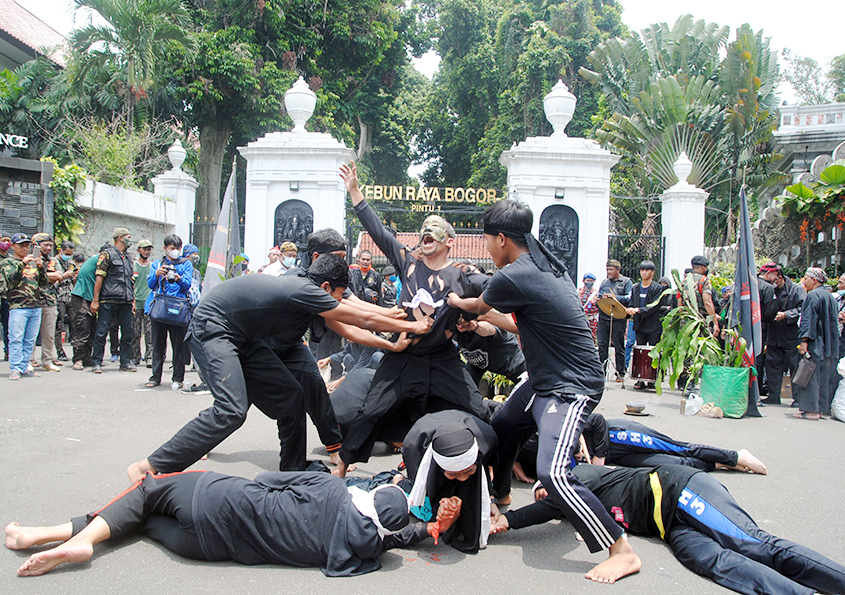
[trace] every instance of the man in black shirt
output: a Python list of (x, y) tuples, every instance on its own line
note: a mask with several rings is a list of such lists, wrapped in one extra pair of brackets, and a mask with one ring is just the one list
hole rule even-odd
[[(729, 589), (750, 595), (811, 595), (816, 592), (839, 593), (845, 591), (845, 567), (805, 547), (771, 535), (759, 527), (718, 481), (700, 470), (677, 465), (662, 465), (657, 467), (633, 469), (578, 465), (572, 473), (593, 491), (607, 510), (612, 511), (619, 523), (633, 534), (659, 537), (667, 543), (678, 560), (689, 569)], [(535, 504), (501, 515), (492, 532), (496, 533), (543, 523), (558, 517), (560, 512), (544, 498)]]
[[(407, 496), (395, 485), (381, 486), (370, 492), (347, 486), (342, 479), (323, 473), (262, 473), (252, 480), (204, 471), (190, 471), (160, 476), (148, 474), (100, 510), (54, 527), (23, 527), (11, 522), (5, 529), (7, 548), (19, 550), (57, 541), (66, 542), (53, 549), (35, 553), (18, 570), (18, 576), (39, 576), (64, 563), (85, 561), (93, 557), (93, 545), (109, 539), (142, 532), (175, 553), (191, 559), (214, 561), (230, 560), (244, 564), (285, 564), (302, 567), (319, 567), (326, 576), (354, 576), (380, 569), (379, 555), (387, 549), (409, 546), (436, 534), (435, 523), (409, 523)], [(441, 530), (447, 530), (455, 519), (443, 515), (439, 520)]]
[(516, 383), (519, 377), (525, 370), (525, 358), (519, 346), (517, 337), (511, 332), (501, 329), (486, 321), (480, 321), (467, 315), (468, 321), (463, 317), (459, 319), (456, 327), (459, 332), (454, 337), (467, 364), (467, 368), (473, 380), (477, 386), (487, 371), (507, 377), (511, 382)]
[[(649, 345), (654, 346), (659, 342), (662, 331), (662, 326), (660, 318), (660, 297), (664, 289), (659, 283), (654, 282), (654, 276), (656, 268), (652, 261), (646, 260), (641, 263), (640, 268), (641, 281), (633, 286), (630, 303), (627, 314), (633, 318), (633, 328), (636, 335), (636, 344), (643, 346)], [(634, 389), (643, 389), (647, 386), (641, 379), (634, 384)], [(650, 382), (647, 388), (654, 388), (654, 383)]]
[[(770, 395), (761, 402), (767, 404), (780, 404), (783, 377), (786, 371), (793, 377), (799, 364), (798, 343), (799, 321), (806, 293), (802, 287), (783, 275), (782, 267), (774, 263), (768, 263), (761, 266), (760, 275), (774, 286), (774, 298), (777, 304), (776, 313), (768, 328), (766, 347), (765, 373)], [(798, 387), (793, 385), (793, 397), (797, 402), (799, 393)]]
[(448, 409), (457, 409), (472, 413), (485, 421), (489, 416), (489, 411), (451, 342), (460, 311), (446, 304), (445, 299), (451, 291), (464, 295), (478, 295), (488, 278), (480, 273), (469, 274), (453, 266), (448, 254), (454, 242), (455, 232), (451, 225), (437, 215), (427, 217), (420, 232), (420, 243), (417, 250), (411, 251), (388, 232), (359, 189), (356, 165), (342, 166), (340, 174), (351, 196), (355, 211), (362, 224), (391, 263), (400, 265), (401, 294), (397, 297), (397, 305), (406, 309), (409, 320), (428, 320), (432, 322), (431, 332), (424, 336), (414, 338), (411, 345), (402, 353), (387, 353), (382, 360), (366, 398), (357, 415), (350, 423), (340, 453), (343, 463), (337, 467), (344, 474), (346, 465), (358, 461), (367, 461), (371, 452), (378, 422), (390, 411), (403, 406), (412, 423), (427, 413)]
[(364, 301), (382, 306), (384, 305), (382, 293), (382, 287), (383, 279), (381, 274), (372, 267), (373, 256), (369, 250), (362, 250), (359, 255), (358, 262), (358, 268), (350, 268), (350, 288), (357, 297)]
[[(213, 406), (203, 411), (149, 457), (130, 466), (127, 471), (130, 480), (137, 481), (148, 472), (159, 473), (181, 471), (197, 461), (244, 423), (249, 406), (253, 404), (278, 423), (281, 446), (281, 464), (305, 468), (305, 408), (303, 384), (308, 385), (318, 372), (315, 360), (301, 339), (315, 317), (323, 317), (337, 332), (346, 333), (351, 326), (378, 331), (426, 333), (430, 327), (430, 320), (410, 322), (392, 319), (339, 302), (348, 282), (348, 266), (340, 256), (325, 253), (302, 275), (289, 273), (282, 277), (263, 275), (243, 275), (220, 284), (205, 295), (194, 313), (187, 335), (196, 362), (214, 398)], [(409, 342), (403, 337), (395, 344), (366, 332), (360, 332), (381, 344), (387, 350), (403, 349)], [(274, 341), (273, 349), (266, 342), (267, 338)]]
[[(605, 366), (608, 359), (609, 346), (612, 342), (615, 352), (616, 382), (622, 382), (625, 374), (625, 356), (624, 352), (627, 321), (623, 320), (615, 320), (611, 326), (611, 317), (600, 310), (599, 315), (597, 335), (598, 352), (601, 363)], [(607, 261), (606, 268), (607, 278), (603, 280), (599, 288), (599, 297), (614, 297), (624, 306), (629, 306), (632, 294), (633, 285), (631, 280), (620, 273), (621, 263), (617, 260), (612, 259)]]
[(530, 426), (532, 419), (538, 431), (537, 472), (544, 485), (551, 486), (550, 497), (559, 511), (565, 515), (583, 537), (591, 552), (609, 550), (609, 558), (586, 574), (591, 580), (611, 583), (640, 569), (641, 562), (623, 536), (623, 532), (593, 494), (568, 472), (568, 465), (586, 420), (601, 398), (604, 386), (603, 369), (593, 345), (590, 329), (577, 292), (563, 264), (531, 235), (534, 214), (524, 205), (512, 200), (505, 200), (491, 206), (481, 218), (487, 247), (499, 271), (493, 276), (480, 298), (462, 298), (454, 294), (449, 295), (449, 304), (471, 313), (483, 314), (494, 308), (504, 314), (514, 313), (533, 391), (522, 391), (523, 399), (510, 398), (492, 421), (501, 444), (508, 435)]

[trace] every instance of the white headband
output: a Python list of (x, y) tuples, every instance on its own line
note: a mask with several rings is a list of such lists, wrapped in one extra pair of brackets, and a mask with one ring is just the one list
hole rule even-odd
[(399, 489), (406, 496), (399, 486), (392, 484), (388, 484), (377, 487), (369, 492), (354, 486), (347, 487), (347, 491), (351, 495), (353, 504), (358, 511), (364, 516), (372, 520), (376, 527), (379, 535), (382, 539), (387, 536), (397, 534), (402, 530), (392, 531), (384, 528), (380, 521), (375, 507), (374, 498), (376, 492), (382, 489), (392, 488)]
[(455, 473), (463, 471), (475, 464), (477, 460), (479, 451), (477, 441), (475, 438), (472, 445), (469, 450), (462, 454), (450, 457), (438, 454), (432, 447), (433, 460), (444, 470)]

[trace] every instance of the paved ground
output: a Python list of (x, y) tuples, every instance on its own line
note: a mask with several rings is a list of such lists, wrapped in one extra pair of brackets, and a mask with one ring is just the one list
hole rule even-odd
[[(491, 538), (490, 547), (474, 556), (424, 541), (417, 549), (391, 551), (382, 556), (383, 570), (359, 578), (327, 579), (319, 570), (278, 567), (246, 567), (230, 563), (201, 563), (182, 559), (143, 537), (102, 545), (89, 563), (65, 567), (43, 577), (17, 578), (14, 573), (27, 554), (1, 549), (0, 554), (0, 592), (19, 594), (124, 594), (129, 592), (274, 594), (326, 590), (348, 593), (401, 592), (430, 593), (544, 592), (654, 594), (705, 594), (728, 592), (682, 568), (659, 539), (630, 538), (644, 563), (642, 572), (614, 586), (592, 584), (581, 576), (602, 558), (590, 555), (567, 523), (556, 522)], [(145, 390), (146, 369), (134, 374), (118, 372), (116, 363), (106, 367), (102, 377), (65, 368), (61, 373), (44, 373), (40, 379), (4, 380), (9, 366), (0, 362), (0, 520), (34, 524), (57, 524), (101, 506), (127, 486), (126, 465), (147, 455), (212, 401), (209, 396), (188, 396), (165, 389)], [(720, 471), (718, 476), (764, 529), (811, 547), (845, 564), (845, 540), (841, 540), (842, 496), (845, 485), (845, 457), (839, 456), (845, 425), (835, 421), (816, 422), (790, 419), (788, 407), (766, 407), (764, 419), (720, 420), (680, 416), (678, 394), (639, 394), (613, 387), (605, 396), (598, 411), (609, 417), (620, 417), (626, 401), (646, 401), (649, 416), (639, 420), (676, 438), (734, 448), (747, 447), (769, 465), (768, 477)], [(220, 445), (197, 467), (250, 477), (275, 469), (278, 461), (275, 425), (254, 408), (244, 427)], [(359, 470), (370, 474), (395, 467), (400, 457), (381, 453)], [(518, 484), (514, 503), (527, 505), (530, 495), (527, 485)], [(316, 458), (326, 458), (312, 429), (308, 439)]]

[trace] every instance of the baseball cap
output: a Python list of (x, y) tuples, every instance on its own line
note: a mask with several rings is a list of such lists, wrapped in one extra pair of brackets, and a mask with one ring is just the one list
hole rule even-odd
[(149, 248), (153, 247), (153, 244), (147, 239), (142, 239), (138, 242), (137, 247), (140, 248)]
[(115, 228), (113, 234), (113, 238), (117, 238), (124, 235), (130, 235), (131, 233), (128, 228), (122, 227), (118, 227), (120, 228)]
[(11, 244), (17, 244), (26, 243), (31, 241), (30, 237), (23, 233), (17, 233), (11, 236)]
[(36, 243), (45, 242), (43, 241), (53, 242), (53, 239), (48, 233), (43, 232), (37, 233), (32, 236), (31, 241)]

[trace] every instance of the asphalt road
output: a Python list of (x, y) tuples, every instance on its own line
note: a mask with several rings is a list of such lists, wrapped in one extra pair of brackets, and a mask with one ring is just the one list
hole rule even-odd
[[(465, 555), (443, 544), (435, 547), (429, 539), (413, 549), (385, 552), (380, 571), (356, 578), (325, 578), (319, 570), (282, 567), (248, 567), (230, 563), (203, 563), (183, 559), (144, 537), (129, 538), (100, 545), (89, 563), (64, 566), (43, 577), (18, 578), (14, 572), (29, 554), (3, 549), (0, 553), (0, 593), (32, 594), (219, 593), (239, 594), (412, 592), (417, 593), (520, 593), (539, 592), (657, 594), (704, 594), (729, 592), (683, 568), (659, 539), (629, 538), (643, 561), (643, 571), (613, 586), (593, 584), (582, 575), (604, 557), (590, 554), (566, 522), (553, 523), (492, 537), (488, 548), (476, 555)], [(148, 455), (198, 412), (211, 404), (211, 396), (187, 396), (167, 388), (143, 389), (147, 369), (134, 373), (118, 372), (114, 363), (100, 376), (67, 368), (35, 379), (5, 380), (9, 365), (0, 364), (0, 520), (28, 525), (52, 525), (101, 507), (129, 485), (125, 472), (127, 465)], [(835, 421), (792, 420), (788, 407), (766, 407), (764, 419), (714, 419), (680, 416), (678, 393), (645, 394), (613, 387), (607, 392), (597, 411), (608, 417), (621, 417), (626, 401), (646, 402), (649, 416), (637, 420), (678, 439), (738, 449), (746, 447), (768, 464), (768, 477), (721, 471), (716, 475), (763, 529), (815, 549), (845, 564), (845, 540), (841, 539), (845, 457), (840, 456), (845, 426)], [(276, 425), (253, 408), (245, 425), (194, 467), (249, 477), (278, 468)], [(370, 474), (396, 467), (400, 457), (380, 451), (356, 473)], [(526, 484), (515, 484), (515, 505), (528, 504), (531, 492)], [(327, 458), (312, 427), (308, 439), (314, 458)]]

